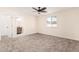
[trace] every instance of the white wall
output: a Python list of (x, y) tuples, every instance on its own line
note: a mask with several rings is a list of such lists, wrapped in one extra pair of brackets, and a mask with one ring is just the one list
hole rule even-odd
[[(40, 16), (38, 20), (38, 32), (41, 33), (50, 35), (57, 36), (61, 37), (68, 38), (76, 40), (79, 40), (79, 8), (72, 8), (70, 9), (64, 10), (50, 14), (46, 16), (47, 15), (43, 16)], [(46, 20), (48, 16), (52, 16), (50, 15), (55, 16), (57, 16), (57, 23), (58, 25), (55, 29), (54, 27), (50, 28), (45, 25), (47, 25)]]
[[(16, 17), (12, 18), (13, 22), (13, 29), (12, 34), (13, 32), (13, 37), (15, 37), (23, 35), (28, 35), (29, 34), (36, 33), (36, 20), (34, 16), (30, 15), (22, 15), (24, 16), (20, 16), (21, 20), (22, 21), (18, 21), (17, 22)], [(16, 29), (18, 26), (19, 23), (21, 27), (22, 26), (23, 29), (22, 34), (17, 35), (15, 32), (18, 31)]]
[[(23, 33), (20, 35), (26, 35), (38, 32), (41, 33), (50, 35), (62, 37), (67, 38), (78, 40), (79, 40), (79, 8), (73, 8), (65, 10), (64, 10), (57, 12), (47, 15), (43, 16), (39, 16), (39, 17), (27, 14), (24, 13), (16, 10), (17, 9), (9, 8), (0, 8), (0, 15), (8, 17), (9, 16), (11, 20), (11, 22), (14, 24), (12, 25), (13, 27), (11, 31), (12, 34), (13, 32), (13, 36), (16, 37), (17, 36), (16, 33), (16, 28), (18, 24), (16, 20), (16, 17), (21, 17), (22, 18), (21, 22), (21, 26), (23, 26)], [(50, 28), (46, 26), (47, 24), (46, 25), (46, 20), (48, 16), (52, 16), (50, 15), (55, 16), (57, 16), (57, 23), (59, 25), (55, 28), (51, 27), (53, 28)], [(3, 30), (1, 26), (2, 24), (1, 25), (2, 21), (2, 20), (0, 17), (0, 33), (1, 31), (4, 32), (4, 31), (1, 30)]]
[(25, 15), (22, 21), (21, 21), (23, 29), (23, 35), (28, 35), (29, 34), (36, 33), (36, 20), (34, 16), (30, 16), (26, 15), (26, 17)]
[[(0, 16), (3, 16), (4, 17), (4, 20), (0, 18), (0, 32), (4, 33), (5, 31), (2, 30), (6, 30), (2, 28), (1, 26), (3, 24), (3, 22), (6, 22), (6, 24), (2, 26), (6, 26), (9, 23), (6, 21), (5, 20), (7, 20), (5, 17), (9, 17), (8, 19), (12, 20), (10, 22), (12, 27), (11, 27), (11, 32), (13, 37), (16, 37), (18, 35), (16, 34), (16, 28), (18, 24), (18, 22), (16, 21), (16, 17), (19, 17), (23, 19), (21, 20), (21, 25), (23, 27), (23, 33), (21, 35), (28, 35), (28, 34), (36, 33), (36, 20), (35, 17), (33, 15), (26, 14), (21, 11), (17, 11), (16, 9), (13, 8), (6, 8), (5, 6), (4, 8), (0, 8)], [(2, 21), (4, 21), (2, 22)], [(2, 23), (2, 24), (1, 24)], [(8, 33), (7, 33), (8, 34)]]

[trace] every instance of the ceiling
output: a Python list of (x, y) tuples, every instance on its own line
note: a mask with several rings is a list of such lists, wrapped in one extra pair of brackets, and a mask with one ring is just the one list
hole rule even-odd
[[(36, 13), (34, 9), (31, 8), (33, 7), (5, 7), (7, 8), (3, 7), (5, 8), (0, 8), (0, 11), (2, 9), (3, 10), (7, 10), (5, 9), (10, 10), (12, 10), (19, 13), (19, 12), (23, 14), (34, 15), (45, 15), (55, 12), (66, 9), (70, 8), (68, 7), (47, 7), (46, 12), (47, 10), (47, 13), (43, 13), (39, 14), (37, 12)], [(13, 13), (14, 13), (14, 12), (13, 11)]]
[[(31, 8), (33, 7), (16, 7), (16, 8), (17, 11), (21, 11), (25, 13), (35, 15), (39, 15), (37, 12), (36, 13), (34, 9)], [(47, 13), (41, 13), (40, 15), (45, 15), (55, 12), (66, 9), (68, 9), (68, 7), (47, 7), (47, 10), (46, 8)]]

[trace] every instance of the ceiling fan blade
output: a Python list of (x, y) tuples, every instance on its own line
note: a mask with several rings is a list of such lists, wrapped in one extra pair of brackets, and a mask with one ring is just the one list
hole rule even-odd
[(37, 11), (37, 9), (33, 7), (32, 8)]
[(47, 7), (43, 7), (42, 9), (41, 7), (41, 10), (45, 10), (46, 8)]
[(44, 13), (48, 11), (42, 11), (40, 12), (44, 12)]

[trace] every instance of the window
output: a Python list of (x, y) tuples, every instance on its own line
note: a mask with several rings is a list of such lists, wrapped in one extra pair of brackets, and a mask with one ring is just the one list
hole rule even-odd
[(50, 27), (56, 27), (57, 25), (57, 20), (56, 16), (49, 16), (47, 19), (47, 26)]

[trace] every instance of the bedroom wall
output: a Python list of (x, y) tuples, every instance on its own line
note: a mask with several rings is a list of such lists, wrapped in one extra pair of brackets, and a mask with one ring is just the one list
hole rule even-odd
[[(79, 8), (73, 8), (65, 10), (64, 10), (57, 12), (47, 15), (43, 16), (39, 16), (38, 21), (38, 32), (41, 33), (55, 36), (66, 38), (77, 40), (79, 40)], [(57, 16), (57, 27), (47, 27), (47, 25), (46, 21), (48, 16)]]
[[(8, 17), (9, 20), (10, 18), (11, 22), (10, 20), (11, 26), (12, 27), (8, 26), (11, 28), (11, 35), (14, 37), (21, 36), (19, 35), (17, 35), (16, 32), (16, 28), (18, 24), (20, 23), (23, 28), (23, 33), (21, 35), (26, 35), (34, 33), (36, 33), (36, 21), (35, 16), (28, 14), (26, 14), (21, 11), (15, 10), (17, 9), (12, 8), (2, 7), (4, 8), (0, 7), (0, 28), (0, 32), (4, 33), (5, 31), (4, 30), (2, 27), (3, 26), (5, 26), (9, 23), (5, 21), (6, 20), (7, 20), (5, 17), (5, 16)], [(21, 21), (19, 22), (16, 20), (16, 16), (17, 17), (21, 18)], [(2, 21), (7, 23), (5, 25), (1, 25), (4, 23), (1, 23), (3, 22)], [(1, 20), (2, 15), (4, 18), (4, 20), (4, 21), (3, 20), (2, 18)], [(7, 33), (8, 34), (10, 31)], [(4, 35), (6, 34), (2, 34)]]
[[(15, 20), (17, 19), (15, 19), (14, 23), (13, 27), (14, 25), (14, 31), (13, 30), (14, 35), (16, 36), (13, 37), (21, 36), (22, 35), (26, 35), (36, 33), (36, 18), (34, 16), (30, 15), (25, 15), (21, 16), (22, 18), (23, 19), (19, 22)], [(18, 34), (14, 33), (15, 32), (16, 32), (15, 28), (17, 28), (18, 24), (18, 23), (22, 26), (23, 30), (22, 34), (17, 35)], [(15, 24), (16, 24), (16, 25), (15, 26)]]

